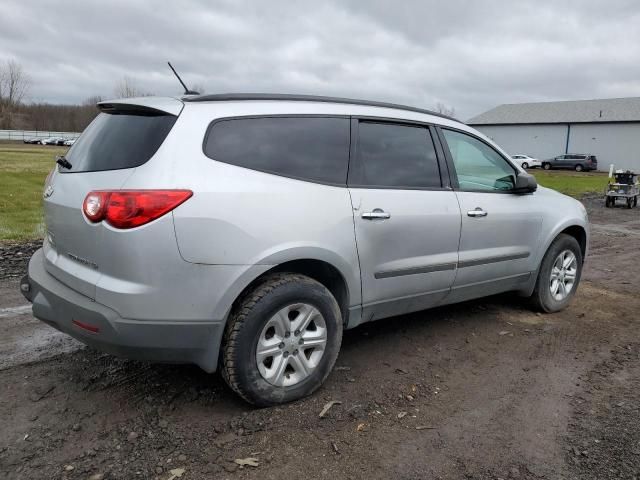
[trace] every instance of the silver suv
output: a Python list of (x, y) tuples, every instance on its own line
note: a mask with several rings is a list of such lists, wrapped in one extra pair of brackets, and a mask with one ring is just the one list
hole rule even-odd
[(34, 254), (21, 287), (37, 318), (95, 348), (121, 356), (152, 361), (194, 363), (211, 373), (219, 367), (230, 387), (250, 403), (265, 406), (291, 401), (314, 392), (330, 373), (338, 355), (343, 331), (365, 322), (508, 291), (527, 296), (544, 312), (564, 309), (576, 291), (588, 245), (587, 212), (578, 201), (542, 187), (484, 135), (454, 119), (412, 107), (337, 98), (255, 94), (126, 99), (99, 103), (100, 113), (47, 178), (44, 195), (46, 233), (43, 248)]

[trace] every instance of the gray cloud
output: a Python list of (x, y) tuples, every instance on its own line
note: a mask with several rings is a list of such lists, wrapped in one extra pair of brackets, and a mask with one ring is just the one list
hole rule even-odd
[(33, 78), (30, 96), (33, 101), (78, 102), (92, 95), (110, 96), (121, 77), (127, 76), (142, 90), (164, 95), (177, 95), (181, 93), (165, 62), (171, 60), (189, 84), (203, 85), (208, 93), (252, 91), (338, 95), (398, 102), (430, 108), (439, 102), (455, 107), (459, 118), (469, 117), (501, 103), (640, 95), (640, 5), (635, 0), (602, 2), (596, 0), (543, 2), (538, 0), (500, 1), (324, 1), (185, 1), (117, 0), (102, 2), (4, 0), (0, 20), (0, 59), (16, 59)]

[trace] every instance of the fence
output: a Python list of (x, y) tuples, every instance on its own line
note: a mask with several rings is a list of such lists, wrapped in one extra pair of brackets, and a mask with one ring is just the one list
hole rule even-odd
[(69, 139), (76, 139), (81, 133), (71, 132), (38, 131), (36, 130), (0, 130), (0, 140), (13, 140), (22, 141), (32, 139), (42, 139), (51, 137)]

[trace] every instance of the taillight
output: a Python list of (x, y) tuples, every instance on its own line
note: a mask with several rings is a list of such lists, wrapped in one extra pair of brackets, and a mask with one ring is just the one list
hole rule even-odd
[(102, 221), (104, 218), (109, 197), (110, 192), (100, 191), (95, 191), (89, 193), (85, 198), (83, 205), (83, 210), (88, 219), (92, 222), (96, 223)]
[(86, 197), (83, 204), (83, 212), (89, 220), (94, 223), (105, 221), (115, 228), (124, 229), (132, 228), (146, 224), (160, 217), (174, 209), (193, 195), (193, 191), (187, 190), (115, 190), (113, 191), (92, 191)]

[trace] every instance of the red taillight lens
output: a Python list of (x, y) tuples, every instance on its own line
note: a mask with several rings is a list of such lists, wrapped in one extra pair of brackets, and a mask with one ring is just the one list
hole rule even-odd
[(160, 217), (174, 209), (193, 195), (193, 191), (187, 190), (117, 190), (113, 191), (98, 191), (90, 192), (85, 199), (83, 207), (84, 213), (91, 222), (98, 222), (104, 220), (115, 228), (124, 229), (132, 228), (146, 224)]

